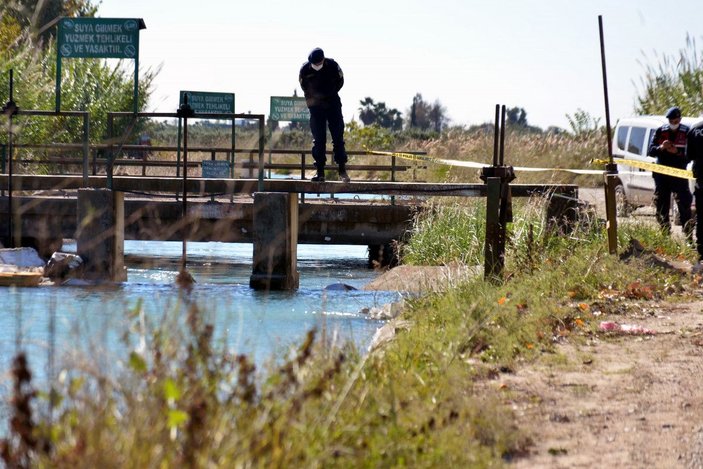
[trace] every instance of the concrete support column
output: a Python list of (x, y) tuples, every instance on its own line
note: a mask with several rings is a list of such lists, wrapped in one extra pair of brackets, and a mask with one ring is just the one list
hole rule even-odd
[(84, 260), (84, 276), (89, 279), (114, 281), (119, 282), (126, 281), (127, 275), (124, 263), (124, 193), (105, 189), (78, 189), (77, 224), (77, 254)]
[(297, 289), (299, 285), (299, 274), (297, 270), (298, 207), (298, 193), (267, 193), (259, 192), (254, 195), (253, 230), (253, 272), (250, 278), (250, 287), (259, 290), (286, 290)]

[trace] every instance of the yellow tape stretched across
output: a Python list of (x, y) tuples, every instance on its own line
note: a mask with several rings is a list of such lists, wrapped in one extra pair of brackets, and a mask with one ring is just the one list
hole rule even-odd
[[(691, 171), (686, 169), (682, 169), (665, 166), (654, 163), (650, 163), (637, 160), (618, 158), (614, 158), (613, 162), (620, 165), (635, 167), (649, 171), (672, 176), (685, 179), (695, 179)], [(601, 162), (601, 160), (594, 160), (594, 162)], [(603, 163), (607, 163), (607, 161), (603, 161)]]
[[(490, 167), (491, 165), (476, 162), (444, 159), (429, 156), (398, 152), (388, 152), (367, 150), (368, 154), (388, 156), (393, 156), (405, 159), (417, 161), (425, 161), (452, 166), (460, 167), (477, 168)], [(596, 174), (601, 175), (605, 172), (602, 170), (577, 169), (561, 168), (546, 168), (524, 167), (513, 167), (515, 171), (537, 172), (544, 171), (557, 171), (568, 172), (578, 174)]]
[[(408, 153), (377, 151), (367, 150), (367, 154), (372, 154), (388, 156), (394, 156), (405, 159), (419, 161), (426, 161), (434, 163), (460, 167), (478, 168), (489, 167), (490, 165), (475, 162), (454, 160), (438, 158), (425, 155), (420, 155)], [(691, 171), (657, 164), (622, 158), (615, 158), (614, 163), (621, 165), (635, 167), (658, 173), (686, 179), (695, 179)], [(604, 170), (573, 169), (567, 168), (546, 168), (524, 167), (513, 167), (515, 171), (535, 172), (546, 171), (556, 171), (567, 172), (577, 174), (603, 174)], [(607, 164), (608, 160), (592, 160), (593, 163), (602, 164)], [(638, 174), (635, 172), (627, 172), (619, 171), (620, 174)]]

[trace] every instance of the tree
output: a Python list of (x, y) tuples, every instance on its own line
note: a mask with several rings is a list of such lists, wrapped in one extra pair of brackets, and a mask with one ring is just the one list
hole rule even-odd
[(433, 130), (439, 132), (448, 125), (449, 119), (446, 113), (446, 108), (437, 100), (432, 104), (425, 101), (419, 92), (414, 96), (409, 113), (409, 128), (418, 128), (422, 130)]
[(377, 125), (383, 128), (394, 130), (402, 130), (402, 119), (401, 114), (396, 108), (387, 108), (385, 102), (380, 102), (376, 103), (372, 98), (368, 97), (360, 101), (359, 118), (365, 126), (372, 125)]
[(53, 26), (60, 17), (87, 16), (94, 16), (97, 11), (97, 6), (93, 5), (92, 0), (17, 0), (4, 3), (0, 10), (0, 28), (4, 33), (0, 35), (0, 50), (5, 49), (17, 41), (22, 33), (26, 33), (35, 45), (42, 44), (45, 48), (49, 43), (51, 38), (55, 37), (56, 30)]
[(586, 111), (580, 108), (578, 108), (576, 112), (572, 115), (566, 113), (566, 117), (569, 123), (569, 126), (573, 135), (580, 138), (587, 139), (593, 136), (601, 129), (600, 122), (600, 118), (596, 118), (592, 116)]
[(431, 106), (429, 110), (429, 120), (432, 127), (436, 132), (440, 132), (448, 125), (449, 121), (448, 117), (446, 115), (446, 108), (442, 106), (438, 99)]
[(675, 105), (680, 107), (684, 115), (696, 116), (703, 112), (703, 53), (698, 54), (694, 37), (686, 36), (686, 46), (675, 55), (660, 55), (656, 65), (649, 64), (643, 65), (645, 72), (641, 79), (642, 89), (639, 93), (635, 110), (637, 114), (664, 114), (668, 108)]
[(506, 118), (509, 125), (526, 127), (528, 125), (526, 115), (527, 117), (527, 113), (524, 108), (518, 107), (511, 108), (506, 108)]

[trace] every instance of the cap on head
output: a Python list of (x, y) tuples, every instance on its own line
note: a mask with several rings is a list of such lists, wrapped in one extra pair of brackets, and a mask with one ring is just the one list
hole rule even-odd
[(667, 119), (673, 119), (680, 118), (681, 116), (681, 111), (679, 107), (674, 106), (668, 109), (665, 115)]
[(312, 64), (317, 64), (323, 61), (325, 57), (324, 54), (323, 50), (320, 48), (314, 48), (310, 53), (308, 57), (308, 61)]

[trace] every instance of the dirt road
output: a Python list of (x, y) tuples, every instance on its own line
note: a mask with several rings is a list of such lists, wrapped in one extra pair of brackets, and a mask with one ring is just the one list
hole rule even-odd
[(494, 392), (503, 392), (507, 403), (515, 410), (518, 427), (528, 430), (534, 443), (527, 456), (514, 462), (516, 468), (597, 468), (612, 467), (633, 468), (703, 468), (703, 301), (687, 304), (643, 303), (637, 315), (616, 320), (641, 325), (658, 331), (655, 336), (615, 336), (604, 333), (594, 334), (581, 344), (571, 340), (559, 345), (558, 349), (565, 359), (531, 365), (502, 376), (494, 385)]

